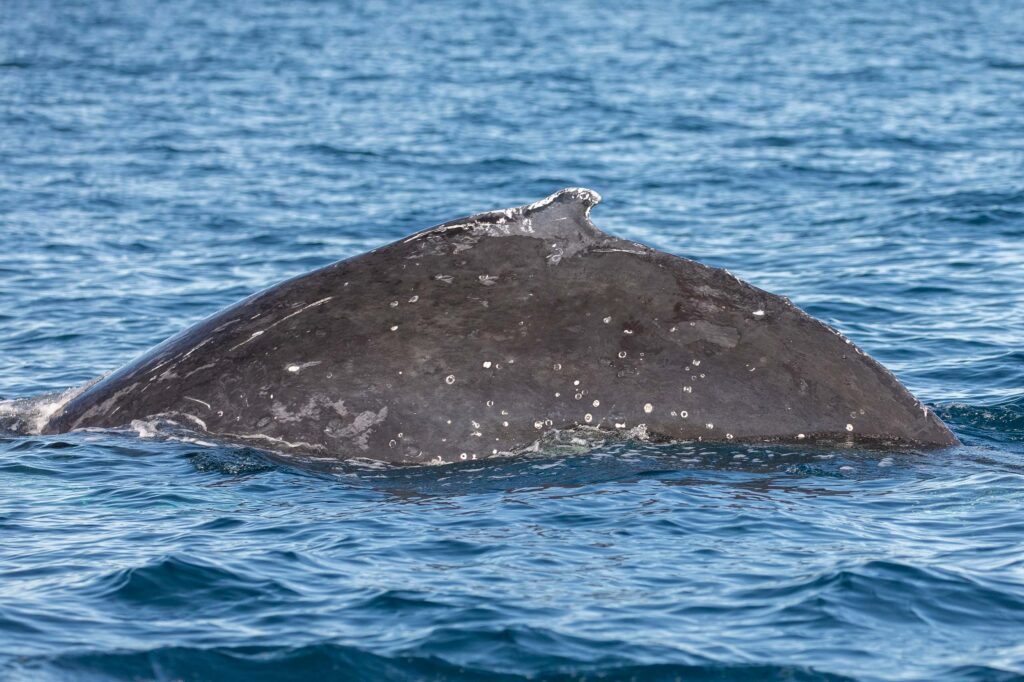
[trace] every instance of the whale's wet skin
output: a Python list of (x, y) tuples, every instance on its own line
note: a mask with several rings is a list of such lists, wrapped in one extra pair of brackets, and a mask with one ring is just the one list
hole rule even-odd
[(837, 331), (813, 320), (785, 299), (745, 284), (726, 272), (610, 236), (594, 226), (588, 214), (601, 197), (591, 190), (570, 187), (531, 205), (451, 221), (368, 253), (277, 285), (223, 310), (65, 400), (38, 428), (46, 434), (165, 418), (220, 438), (296, 453), (408, 463), (447, 463), (537, 450), (546, 432), (579, 429), (664, 441), (847, 442), (947, 446), (957, 442), (947, 428), (890, 374)]
[[(1022, 122), (1021, 16), (1008, 3), (700, 4), (366, 5), (229, 1), (212, 5), (91, 3), (45, 7), (22, 2), (0, 8), (0, 404), (0, 579), (0, 680), (352, 679), (745, 679), (990, 680), (1024, 674), (1024, 442)], [(463, 428), (445, 466), (394, 466), (367, 458), (366, 451), (411, 454), (371, 434), (357, 460), (217, 434), (257, 434), (289, 441), (315, 413), (342, 430), (384, 406), (333, 391), (311, 404), (260, 387), (317, 380), (331, 339), (348, 306), (353, 325), (374, 323), (347, 370), (377, 377), (394, 368), (387, 421), (418, 400), (428, 437)], [(466, 267), (434, 271), (406, 296), (337, 298), (312, 291), (220, 331), (144, 394), (175, 404), (62, 433), (40, 434), (78, 406), (83, 417), (149, 350), (257, 293), (389, 254), (389, 245), (410, 249), (407, 269), (374, 268), (382, 293), (422, 262), (464, 256)], [(784, 302), (763, 292), (785, 295), (836, 343), (874, 358), (953, 431), (962, 444), (933, 448), (862, 438), (873, 425), (912, 423), (895, 408), (868, 414), (886, 392), (861, 390), (856, 409), (795, 401), (814, 363), (872, 367), (859, 353), (802, 353), (791, 381), (780, 375), (785, 350), (729, 361), (786, 328)], [(437, 221), (533, 202), (571, 185), (603, 191), (588, 220), (626, 250), (651, 248), (665, 256), (557, 250), (545, 239), (482, 236), (446, 230), (405, 241)], [(501, 429), (501, 401), (527, 408), (525, 454), (461, 462), (463, 446)], [(511, 272), (540, 276), (503, 342), (514, 358), (461, 353), (494, 349)], [(717, 293), (639, 300), (696, 288), (700, 265), (666, 288), (663, 256), (709, 266)], [(253, 411), (219, 394), (185, 392), (188, 382), (240, 376)], [(732, 424), (690, 416), (730, 395), (757, 395)], [(474, 310), (477, 332), (425, 363), (431, 336), (464, 324)], [(831, 419), (819, 433), (795, 440), (785, 403)], [(663, 408), (672, 350), (698, 361)], [(255, 418), (250, 430), (214, 430), (222, 407)], [(757, 432), (779, 437), (754, 443), (737, 429), (763, 413)], [(781, 392), (758, 394), (754, 377), (773, 370)], [(184, 375), (211, 361), (240, 363), (236, 370)], [(703, 433), (670, 433), (683, 409)], [(259, 344), (311, 329), (308, 344)], [(681, 301), (715, 302), (720, 311), (673, 310)], [(389, 358), (431, 374), (409, 378)], [(246, 363), (281, 375), (240, 374)], [(562, 345), (536, 334), (562, 328)]]

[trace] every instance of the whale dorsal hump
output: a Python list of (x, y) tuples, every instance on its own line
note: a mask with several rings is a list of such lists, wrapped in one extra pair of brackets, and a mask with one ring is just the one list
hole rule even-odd
[(417, 233), (405, 241), (411, 241), (424, 237), (433, 237), (439, 235), (452, 236), (469, 232), (478, 237), (524, 236), (577, 243), (605, 239), (610, 237), (591, 223), (589, 215), (591, 208), (601, 202), (601, 195), (592, 189), (574, 187), (560, 190), (539, 201), (526, 205), (481, 213), (442, 224)]

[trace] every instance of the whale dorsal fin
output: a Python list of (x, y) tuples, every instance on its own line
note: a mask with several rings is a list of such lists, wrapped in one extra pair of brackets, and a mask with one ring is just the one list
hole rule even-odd
[(585, 188), (573, 187), (560, 190), (539, 201), (509, 210), (517, 215), (526, 232), (546, 238), (580, 238), (605, 236), (590, 220), (590, 209), (601, 201), (601, 195), (595, 191)]
[(591, 189), (576, 187), (571, 187), (560, 190), (539, 201), (520, 207), (522, 214), (527, 216), (541, 212), (560, 209), (577, 215), (582, 219), (589, 220), (589, 215), (591, 208), (599, 203), (603, 199), (599, 193)]
[(441, 234), (453, 235), (470, 231), (477, 236), (531, 236), (540, 238), (576, 242), (609, 237), (590, 222), (590, 209), (601, 201), (601, 194), (588, 188), (571, 187), (560, 190), (537, 202), (517, 207), (480, 213), (436, 226), (420, 232), (403, 241), (409, 242), (422, 237)]

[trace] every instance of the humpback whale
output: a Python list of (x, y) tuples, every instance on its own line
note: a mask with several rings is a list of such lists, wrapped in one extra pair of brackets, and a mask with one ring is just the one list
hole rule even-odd
[(604, 233), (590, 221), (590, 211), (601, 199), (592, 189), (568, 188), (527, 206), (482, 213), (429, 228), (399, 241), (272, 286), (203, 320), (79, 392), (55, 411), (41, 428), (43, 433), (126, 426), (137, 420), (170, 420), (226, 441), (316, 457), (365, 458), (400, 463), (452, 462), (517, 452), (535, 446), (548, 432), (573, 429), (661, 441), (843, 443), (889, 446), (942, 447), (958, 442), (944, 424), (888, 371), (834, 329), (802, 312), (787, 299), (745, 283), (727, 272)]

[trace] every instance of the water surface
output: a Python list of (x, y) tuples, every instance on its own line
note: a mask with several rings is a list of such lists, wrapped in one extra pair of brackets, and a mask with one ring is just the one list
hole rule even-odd
[(427, 468), (311, 467), (256, 451), (117, 431), (0, 438), (0, 678), (13, 680), (558, 679), (1010, 680), (1024, 675), (1024, 135), (1024, 9), (1012, 2), (832, 2), (552, 3), (88, 2), (6, 1), (0, 8), (0, 394), (11, 399), (67, 388), (111, 370), (187, 325), (264, 286), (459, 216), (534, 201), (564, 186), (591, 186), (606, 197), (592, 217), (602, 229), (729, 270), (835, 326), (887, 366), (952, 426), (964, 446), (934, 453), (611, 443), (587, 452)]

